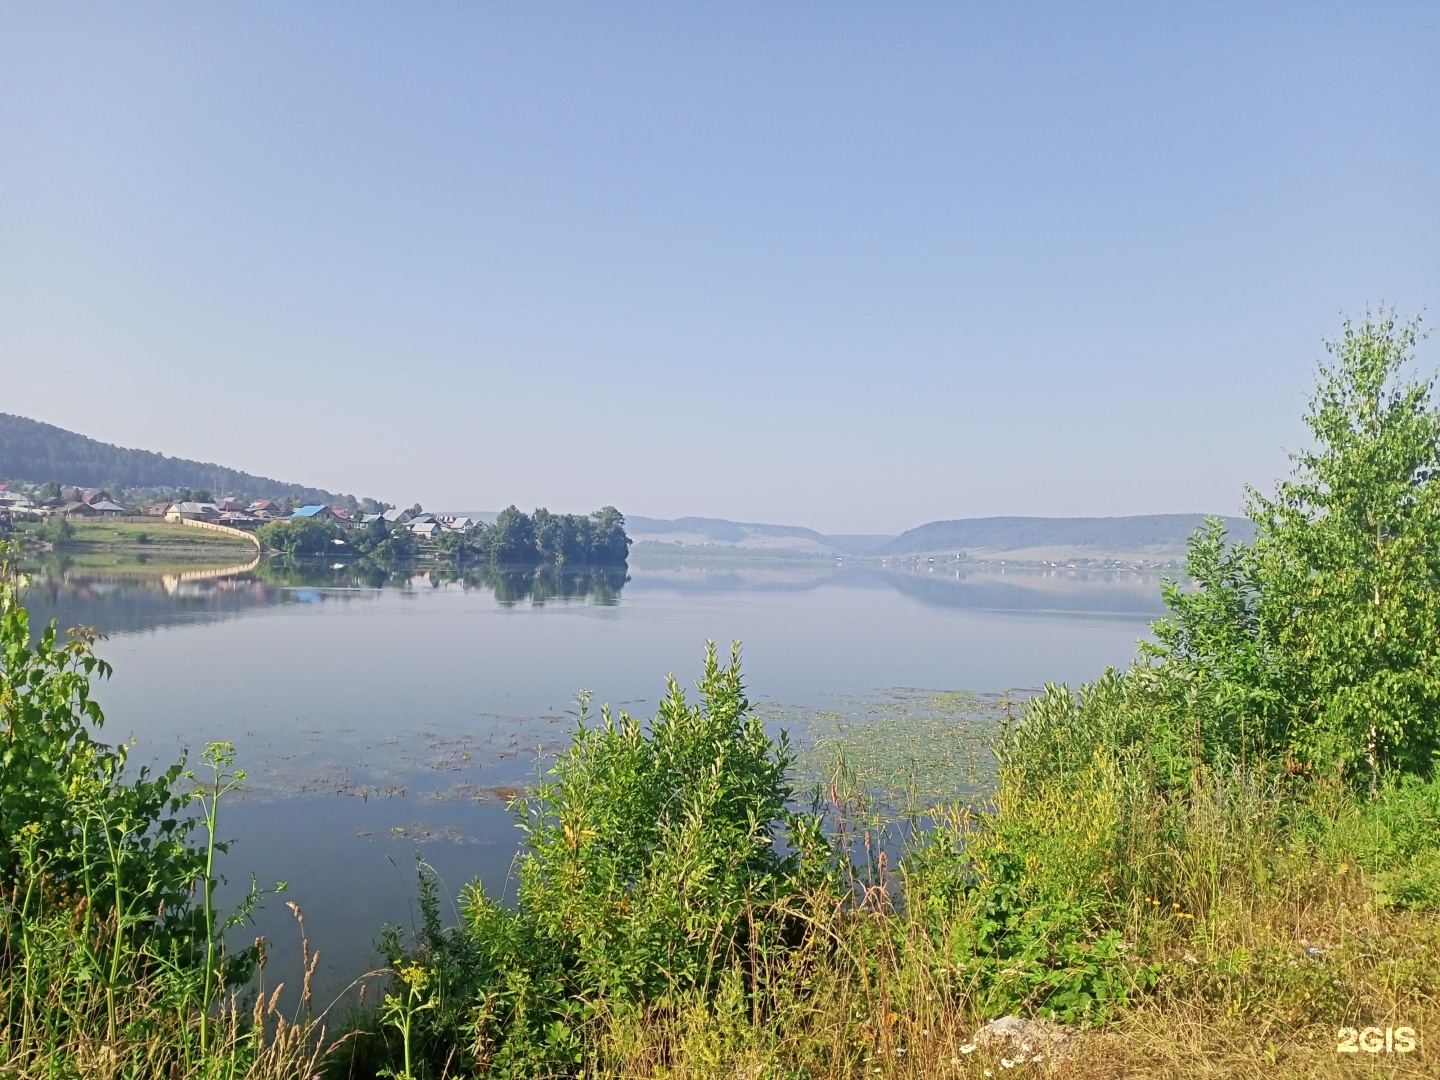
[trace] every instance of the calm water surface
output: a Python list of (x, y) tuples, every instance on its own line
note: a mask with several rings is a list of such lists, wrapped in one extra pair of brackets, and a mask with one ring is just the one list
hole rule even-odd
[[(222, 832), (238, 840), (226, 862), (231, 885), (285, 880), (322, 955), (322, 998), (365, 970), (381, 923), (410, 925), (417, 850), (439, 872), (451, 894), (477, 874), (492, 894), (506, 894), (518, 836), (503, 799), (528, 783), (565, 738), (579, 690), (641, 716), (652, 712), (670, 673), (693, 689), (707, 641), (742, 641), (750, 697), (795, 715), (894, 687), (990, 693), (1092, 679), (1106, 664), (1125, 664), (1160, 607), (1157, 579), (1139, 574), (907, 569), (806, 563), (733, 565), (632, 564), (628, 579), (572, 580), (538, 591), (522, 581), (481, 578), (463, 582), (422, 574), (377, 585), (355, 582), (342, 571), (187, 582), (62, 575), (36, 581), (29, 599), (35, 617), (94, 626), (108, 636), (98, 651), (115, 666), (115, 676), (98, 690), (110, 739), (136, 739), (133, 759), (167, 761), (212, 741), (231, 740), (249, 776), (246, 793), (224, 812)], [(289, 912), (273, 898), (258, 917), (282, 972), (298, 935)]]

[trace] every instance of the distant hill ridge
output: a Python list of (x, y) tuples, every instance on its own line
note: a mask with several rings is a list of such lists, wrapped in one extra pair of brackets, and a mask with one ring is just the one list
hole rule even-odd
[(123, 487), (208, 489), (216, 495), (227, 494), (257, 498), (288, 498), (309, 503), (332, 503), (341, 498), (336, 493), (230, 469), (216, 464), (170, 457), (150, 451), (124, 448), (25, 417), (0, 412), (0, 479), (20, 479), (37, 482), (56, 481), (86, 487), (117, 485)]
[(698, 517), (686, 517), (674, 519), (656, 519), (636, 516), (627, 518), (627, 524), (637, 533), (674, 534), (698, 534), (717, 542), (738, 543), (749, 535), (792, 536), (824, 542), (825, 537), (817, 531), (803, 527), (744, 522)]
[(888, 535), (848, 534), (844, 535), (826, 535), (802, 526), (780, 525), (699, 517), (685, 517), (674, 519), (656, 519), (639, 516), (627, 516), (627, 528), (631, 535), (641, 539), (676, 536), (699, 540), (704, 543), (775, 549), (810, 550), (818, 552), (840, 552), (846, 554), (867, 554), (893, 538)]
[[(1094, 549), (1108, 551), (1134, 551), (1146, 549), (1166, 549), (1183, 553), (1185, 543), (1208, 516), (1203, 514), (1164, 514), (1117, 517), (996, 517), (935, 521), (910, 529), (882, 547), (875, 554), (900, 555), (951, 550), (1014, 551), (1039, 548)], [(1247, 541), (1253, 538), (1253, 524), (1246, 518), (1223, 517), (1224, 524), (1235, 539)]]

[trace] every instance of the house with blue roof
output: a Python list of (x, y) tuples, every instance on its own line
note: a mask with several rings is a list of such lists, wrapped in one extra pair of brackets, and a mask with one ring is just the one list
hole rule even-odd
[(346, 518), (336, 513), (330, 507), (316, 504), (299, 507), (291, 516), (291, 520), (311, 519), (329, 522), (343, 528), (349, 528), (352, 523)]

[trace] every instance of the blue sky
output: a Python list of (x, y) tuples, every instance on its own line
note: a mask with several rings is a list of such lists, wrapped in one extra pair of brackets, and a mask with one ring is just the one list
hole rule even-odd
[(0, 407), (124, 444), (427, 507), (588, 509), (606, 502), (647, 516), (709, 515), (881, 533), (948, 516), (1238, 510), (1245, 482), (1267, 486), (1286, 470), (1322, 340), (1371, 303), (1434, 315), (1440, 296), (1440, 5), (769, 3), (654, 4), (4, 5), (0, 27)]

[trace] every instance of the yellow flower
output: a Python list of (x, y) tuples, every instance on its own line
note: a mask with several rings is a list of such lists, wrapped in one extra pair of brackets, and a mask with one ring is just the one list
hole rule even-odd
[(429, 970), (419, 964), (411, 964), (400, 968), (398, 972), (400, 979), (415, 991), (422, 992), (427, 988), (429, 980)]

